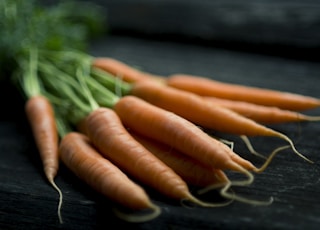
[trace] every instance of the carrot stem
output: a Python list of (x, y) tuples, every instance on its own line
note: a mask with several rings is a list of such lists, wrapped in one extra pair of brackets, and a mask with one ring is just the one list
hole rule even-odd
[(118, 78), (116, 78), (107, 72), (106, 72), (95, 67), (92, 67), (92, 77), (96, 79), (99, 83), (103, 85), (108, 89), (112, 91), (116, 91), (119, 93), (115, 94), (119, 96), (122, 95), (127, 95), (129, 91), (130, 91), (132, 87), (129, 83), (122, 81)]

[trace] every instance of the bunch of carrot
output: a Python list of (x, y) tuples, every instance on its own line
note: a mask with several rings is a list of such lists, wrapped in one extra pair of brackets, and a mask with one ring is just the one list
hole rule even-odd
[[(204, 77), (177, 74), (165, 77), (139, 71), (120, 61), (110, 58), (98, 58), (90, 56), (83, 50), (89, 36), (99, 32), (101, 12), (95, 7), (69, 2), (59, 4), (51, 9), (39, 7), (34, 1), (5, 0), (1, 3), (0, 14), (1, 23), (0, 62), (1, 69), (10, 74), (13, 81), (21, 91), (26, 101), (25, 109), (43, 165), (44, 172), (49, 182), (59, 193), (58, 217), (61, 223), (62, 192), (54, 181), (59, 169), (60, 161), (87, 184), (115, 203), (114, 213), (125, 221), (140, 222), (151, 220), (161, 214), (161, 208), (153, 203), (143, 186), (148, 186), (168, 198), (181, 201), (184, 206), (189, 202), (205, 207), (218, 207), (226, 205), (235, 200), (258, 205), (269, 205), (273, 199), (263, 201), (250, 199), (233, 193), (230, 186), (249, 186), (254, 180), (254, 173), (262, 172), (282, 149), (290, 148), (299, 156), (307, 161), (313, 163), (295, 148), (293, 141), (286, 135), (266, 126), (272, 123), (316, 121), (320, 118), (302, 115), (299, 111), (318, 107), (320, 103), (318, 99), (295, 94), (218, 82)], [(251, 146), (248, 136), (269, 136), (283, 139), (287, 144), (275, 149), (267, 156), (264, 164), (258, 167), (238, 154), (224, 141), (208, 134), (204, 129), (241, 136), (252, 153), (259, 154)], [(190, 185), (199, 188), (199, 194), (216, 188), (225, 200), (221, 202), (210, 202), (202, 200), (191, 192)], [(243, 179), (230, 179), (229, 170), (245, 175)]]
[[(109, 58), (97, 58), (74, 50), (64, 51), (47, 51), (34, 49), (30, 51), (29, 73), (19, 82), (28, 96), (26, 110), (43, 163), (45, 172), (52, 185), (59, 191), (60, 199), (58, 211), (62, 223), (61, 213), (62, 193), (53, 181), (58, 171), (60, 160), (74, 173), (90, 186), (120, 206), (129, 210), (114, 209), (115, 214), (127, 221), (138, 222), (151, 220), (161, 213), (160, 207), (153, 203), (143, 187), (147, 186), (171, 199), (191, 202), (204, 207), (217, 207), (229, 204), (233, 200), (259, 205), (269, 205), (273, 199), (262, 201), (249, 199), (230, 192), (230, 186), (249, 186), (254, 180), (254, 173), (262, 172), (270, 163), (273, 157), (281, 150), (289, 148), (308, 162), (313, 162), (297, 150), (289, 137), (266, 126), (271, 123), (307, 121), (316, 121), (320, 118), (302, 115), (298, 110), (315, 108), (320, 105), (320, 101), (314, 98), (266, 89), (262, 89), (216, 82), (207, 78), (193, 76), (177, 75), (162, 77), (139, 71), (117, 60)], [(237, 154), (228, 145), (206, 133), (203, 128), (244, 137), (251, 136), (270, 136), (284, 139), (288, 144), (275, 149), (267, 158), (262, 167), (256, 167), (253, 163)], [(213, 203), (201, 200), (191, 193), (190, 186), (201, 188), (200, 193), (219, 188), (221, 195), (227, 202)], [(245, 179), (233, 180), (228, 177), (228, 170), (245, 174)], [(248, 114), (241, 106), (252, 109)], [(213, 85), (218, 85), (219, 92)]]

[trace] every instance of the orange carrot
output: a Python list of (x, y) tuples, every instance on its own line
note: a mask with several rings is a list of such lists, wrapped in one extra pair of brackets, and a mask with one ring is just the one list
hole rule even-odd
[(320, 100), (317, 98), (310, 97), (298, 94), (291, 93), (262, 88), (254, 87), (221, 82), (211, 79), (203, 77), (190, 75), (180, 74), (170, 75), (166, 80), (166, 84), (170, 86), (194, 93), (199, 95), (206, 96), (210, 96), (227, 99), (239, 101), (244, 101), (267, 106), (273, 106), (284, 109), (297, 111), (315, 108), (320, 106)]
[[(86, 132), (90, 139), (102, 155), (110, 160), (122, 170), (143, 183), (172, 199), (187, 200), (191, 201), (203, 206), (214, 206), (219, 204), (208, 204), (201, 201), (196, 198), (189, 192), (187, 184), (169, 167), (151, 153), (132, 137), (125, 128), (117, 114), (112, 109), (100, 107), (91, 112), (85, 120)], [(116, 107), (126, 100), (121, 99), (116, 103)], [(135, 112), (136, 108), (132, 107)]]
[(225, 173), (220, 169), (213, 168), (209, 168), (200, 163), (196, 161), (190, 157), (175, 150), (175, 149), (164, 144), (130, 131), (130, 134), (140, 143), (157, 157), (171, 168), (186, 181), (189, 185), (199, 186), (203, 187), (215, 185), (219, 186), (226, 184), (229, 180)]
[(205, 99), (210, 102), (213, 102), (213, 106), (219, 105), (226, 108), (230, 109), (240, 114), (257, 122), (267, 124), (272, 124), (289, 122), (310, 121), (320, 121), (320, 117), (316, 116), (308, 116), (294, 111), (281, 109), (277, 107), (265, 106), (242, 101), (237, 101), (226, 99), (214, 97), (204, 96)]
[[(152, 139), (138, 134), (130, 131), (131, 135), (137, 140), (151, 152), (175, 171), (187, 182), (191, 185), (202, 187), (197, 193), (201, 194), (205, 193), (213, 189), (217, 189), (221, 188), (220, 193), (223, 197), (228, 198), (232, 201), (232, 200), (236, 200), (248, 203), (259, 205), (269, 205), (272, 199), (266, 202), (264, 201), (257, 201), (248, 199), (234, 194), (227, 191), (230, 186), (235, 185), (243, 186), (243, 182), (231, 181), (221, 169), (209, 168), (197, 161), (186, 155), (181, 153), (175, 149), (157, 141), (152, 140)], [(278, 151), (283, 150), (280, 148), (271, 154), (276, 155)], [(231, 203), (229, 201), (223, 204)], [(263, 167), (266, 167), (266, 163)]]
[[(162, 109), (134, 96), (124, 96), (116, 103), (113, 108), (118, 115), (125, 126), (129, 129), (139, 134), (150, 138), (172, 147), (212, 169), (231, 170), (242, 173), (248, 177), (248, 180), (238, 181), (230, 181), (226, 184), (221, 193), (224, 197), (259, 205), (268, 205), (272, 200), (265, 202), (248, 200), (244, 198), (228, 193), (227, 190), (231, 185), (239, 185), (244, 186), (253, 183), (253, 175), (247, 170), (253, 170), (259, 173), (261, 170), (256, 168), (252, 163), (240, 157), (224, 144), (208, 135), (195, 125), (187, 120), (171, 112)], [(121, 141), (119, 145), (125, 143), (125, 141)], [(93, 140), (98, 137), (92, 136)], [(269, 158), (267, 164), (272, 159)], [(265, 163), (262, 168), (266, 167)]]
[(218, 105), (214, 105), (213, 102), (210, 103), (200, 96), (193, 93), (149, 81), (132, 84), (130, 94), (143, 99), (154, 105), (172, 112), (198, 125), (218, 131), (237, 135), (256, 136), (268, 136), (277, 137), (283, 139), (289, 143), (295, 153), (304, 159), (310, 162), (312, 162), (297, 151), (291, 139), (285, 135), (241, 115), (231, 110)]
[(56, 189), (59, 194), (60, 198), (58, 209), (58, 214), (60, 222), (62, 224), (62, 219), (60, 211), (62, 203), (62, 194), (60, 190), (55, 183), (54, 179), (57, 173), (59, 167), (58, 144), (59, 139), (56, 125), (53, 107), (46, 97), (40, 95), (29, 97), (26, 103), (25, 108), (26, 114), (32, 130), (33, 134), (43, 165), (45, 175), (48, 180), (52, 186)]
[(186, 153), (192, 157), (214, 168), (235, 170), (236, 171), (244, 172), (244, 168), (250, 170), (256, 169), (257, 168), (248, 161), (231, 151), (231, 149), (224, 144), (212, 138), (192, 123), (185, 119), (173, 113), (160, 108), (134, 96), (124, 96), (114, 106), (113, 108), (118, 115), (125, 126), (142, 135), (150, 137), (175, 148), (183, 153)]
[[(82, 121), (79, 126), (89, 137), (102, 154), (109, 159), (119, 167), (140, 181), (173, 198), (184, 199), (190, 200), (201, 205), (207, 205), (193, 197), (188, 190), (187, 184), (171, 169), (133, 138), (128, 132), (123, 125), (131, 129), (130, 124), (127, 126), (126, 117), (130, 117), (130, 121), (143, 128), (148, 127), (152, 133), (164, 133), (168, 138), (173, 140), (173, 145), (170, 142), (166, 143), (172, 146), (183, 146), (186, 141), (189, 142), (185, 152), (190, 151), (188, 156), (201, 156), (197, 159), (212, 168), (235, 170), (249, 177), (245, 180), (227, 183), (226, 187), (232, 184), (245, 185), (251, 184), (254, 178), (250, 170), (258, 171), (258, 169), (248, 161), (242, 158), (225, 145), (209, 136), (194, 124), (181, 117), (153, 105), (133, 96), (125, 96), (120, 98), (108, 90), (93, 78), (80, 78), (83, 80), (82, 85), (88, 82), (88, 87), (83, 87), (90, 103), (91, 111), (88, 116), (84, 121), (79, 116), (76, 122)], [(106, 100), (105, 105), (111, 109), (101, 107), (99, 108), (101, 100)], [(155, 140), (162, 141), (162, 135), (158, 136), (152, 136)], [(159, 183), (154, 182), (161, 176)], [(213, 206), (221, 206), (221, 204), (213, 204)], [(177, 150), (184, 152), (181, 148)], [(90, 94), (89, 89), (94, 94)], [(205, 144), (204, 149), (202, 144)]]
[(132, 67), (122, 62), (112, 58), (108, 58), (102, 57), (100, 58), (95, 58), (93, 61), (92, 65), (97, 68), (101, 69), (122, 79), (123, 81), (128, 82), (133, 82), (149, 80), (156, 76), (139, 70)]
[(153, 104), (162, 108), (173, 112), (201, 126), (223, 132), (244, 136), (270, 136), (282, 138), (289, 143), (295, 153), (307, 161), (312, 162), (296, 150), (296, 149), (292, 141), (288, 136), (269, 128), (233, 111), (232, 110), (219, 105), (218, 103), (214, 104), (208, 102), (202, 97), (194, 93), (162, 84), (154, 81), (140, 80), (140, 81), (127, 85), (122, 92), (127, 95), (130, 94), (141, 98)]
[[(277, 137), (283, 139), (289, 143), (295, 153), (307, 161), (312, 162), (300, 153), (296, 149), (291, 139), (287, 136), (256, 122), (229, 109), (218, 105), (213, 106), (212, 103), (207, 102), (204, 98), (196, 94), (162, 84), (157, 83), (154, 81), (142, 81), (134, 83), (128, 84), (123, 89), (122, 93), (126, 95), (132, 95), (143, 99), (154, 105), (175, 113), (198, 125), (218, 131), (244, 136), (266, 136)], [(107, 87), (112, 90), (114, 88), (108, 79)], [(108, 76), (101, 76), (101, 73), (96, 76), (101, 79)], [(105, 101), (99, 101), (99, 103), (103, 105)]]
[(72, 132), (64, 136), (60, 144), (59, 149), (60, 157), (63, 163), (74, 173), (91, 187), (111, 200), (121, 205), (134, 211), (138, 211), (150, 209), (154, 211), (149, 214), (141, 216), (139, 215), (127, 215), (123, 213), (115, 212), (122, 218), (131, 222), (138, 222), (147, 221), (156, 217), (160, 214), (160, 208), (153, 204), (148, 196), (142, 187), (135, 183), (124, 174), (121, 170), (108, 160), (103, 157), (92, 145), (88, 137), (80, 133)]
[(210, 96), (239, 101), (244, 101), (262, 105), (278, 107), (284, 109), (297, 111), (315, 108), (320, 106), (320, 99), (302, 95), (263, 88), (245, 86), (245, 85), (234, 84), (216, 81), (205, 77), (183, 74), (177, 74), (171, 75), (166, 78), (161, 76), (152, 74), (142, 71), (140, 71), (118, 60), (110, 58), (105, 58), (101, 57), (94, 60), (92, 64), (95, 67), (110, 73), (116, 76), (120, 76), (124, 81), (132, 83), (133, 82), (137, 82), (149, 80), (155, 80), (160, 81), (170, 86), (192, 92), (204, 96)]

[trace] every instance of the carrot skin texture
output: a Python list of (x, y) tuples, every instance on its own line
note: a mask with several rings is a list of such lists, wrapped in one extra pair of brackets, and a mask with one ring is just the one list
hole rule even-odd
[(156, 75), (154, 75), (140, 71), (118, 60), (112, 58), (102, 57), (100, 58), (95, 58), (93, 61), (92, 66), (96, 67), (122, 79), (123, 81), (128, 82), (133, 82), (150, 80), (154, 77), (156, 77)]
[(49, 182), (58, 193), (60, 198), (58, 208), (58, 215), (60, 223), (64, 223), (63, 222), (61, 214), (62, 198), (63, 196), (61, 191), (54, 181), (55, 176), (56, 177), (59, 167), (59, 155), (58, 151), (59, 145), (59, 137), (55, 120), (54, 110), (49, 100), (45, 97), (41, 95), (36, 95), (28, 99), (25, 105), (25, 111), (32, 130), (36, 145), (38, 149), (42, 163), (45, 175)]
[(223, 107), (219, 105), (215, 105), (207, 101), (202, 97), (195, 94), (171, 87), (152, 82), (141, 82), (133, 85), (130, 94), (143, 99), (154, 105), (155, 105), (169, 111), (173, 112), (198, 125), (218, 131), (232, 134), (252, 136), (267, 135), (273, 135), (271, 130), (266, 127), (231, 110)]
[(232, 100), (243, 101), (269, 106), (273, 106), (284, 109), (298, 111), (316, 108), (320, 106), (320, 100), (316, 98), (306, 96), (287, 92), (279, 91), (268, 89), (234, 84), (221, 82), (211, 79), (199, 76), (188, 75), (184, 74), (176, 74), (169, 76), (166, 80), (166, 84), (172, 87), (178, 88), (187, 91), (203, 96), (210, 96)]
[(209, 168), (187, 156), (166, 145), (162, 144), (151, 139), (137, 134), (137, 133), (130, 132), (132, 136), (144, 146), (157, 157), (165, 163), (171, 168), (186, 181), (189, 185), (199, 186), (203, 187), (215, 184), (221, 184), (226, 183), (229, 181), (225, 173), (220, 169), (215, 169)]
[(93, 146), (88, 137), (82, 134), (74, 132), (72, 132), (63, 137), (59, 147), (60, 156), (63, 163), (74, 173), (97, 191), (113, 201), (131, 209), (136, 210), (146, 209), (152, 207), (151, 202), (148, 196), (142, 188), (127, 177), (121, 170), (108, 160), (101, 156), (101, 155)]
[[(165, 163), (177, 173), (184, 180), (189, 184), (197, 186), (206, 186), (219, 183), (224, 183), (228, 181), (227, 177), (223, 171), (219, 169), (212, 169), (201, 165), (193, 159), (185, 155), (180, 153), (172, 148), (166, 145), (157, 142), (149, 138), (140, 135), (129, 130), (129, 133), (140, 143), (153, 154)], [(78, 124), (78, 129), (83, 133), (87, 133), (84, 119)]]
[(124, 81), (132, 83), (152, 80), (156, 80), (164, 83), (170, 86), (194, 93), (203, 96), (210, 96), (232, 100), (249, 102), (251, 103), (277, 107), (283, 109), (298, 111), (315, 108), (320, 106), (320, 99), (297, 94), (268, 89), (235, 84), (216, 81), (205, 77), (185, 74), (174, 74), (167, 77), (164, 77), (137, 70), (123, 62), (115, 59), (102, 57), (94, 59), (93, 66), (108, 72), (116, 76), (120, 76)]
[[(125, 126), (142, 135), (152, 138), (175, 148), (181, 152), (188, 155), (209, 166), (210, 167), (222, 169), (238, 170), (242, 171), (242, 167), (249, 170), (256, 169), (250, 162), (240, 157), (224, 144), (212, 138), (192, 123), (173, 113), (160, 108), (134, 96), (125, 96), (117, 102), (113, 108), (118, 115)], [(241, 170), (239, 165), (242, 165)]]
[(121, 120), (113, 110), (106, 108), (98, 108), (86, 117), (86, 132), (90, 139), (102, 155), (111, 161), (122, 170), (129, 174), (141, 182), (155, 189), (170, 198), (177, 199), (187, 198), (189, 196), (187, 184), (170, 168), (152, 154), (131, 136), (122, 124)]
[(249, 102), (239, 101), (235, 101), (221, 98), (205, 96), (204, 97), (208, 102), (213, 103), (213, 106), (218, 105), (222, 106), (240, 114), (255, 121), (259, 123), (268, 124), (274, 124), (291, 122), (312, 121), (320, 120), (320, 117), (311, 117), (294, 111), (281, 109), (273, 106), (267, 106), (255, 104)]
[[(199, 125), (219, 131), (237, 135), (254, 136), (265, 136), (278, 137), (287, 141), (290, 145), (296, 154), (303, 158), (307, 161), (312, 162), (296, 150), (292, 140), (285, 135), (256, 122), (253, 120), (245, 117), (229, 109), (219, 106), (205, 105), (204, 100), (202, 97), (194, 93), (179, 89), (176, 89), (181, 92), (174, 92), (174, 87), (167, 86), (168, 81), (164, 81), (162, 77), (161, 80), (156, 82), (142, 80), (134, 84), (130, 93), (133, 95), (140, 97), (147, 101), (160, 107), (174, 112)], [(144, 87), (143, 91), (141, 85), (145, 85), (147, 84), (151, 85), (154, 84), (152, 90), (148, 87)], [(309, 98), (299, 95), (296, 96), (300, 99), (304, 99)], [(167, 85), (166, 87), (159, 87), (155, 89), (156, 86)], [(190, 108), (190, 102), (192, 102), (193, 108)], [(159, 90), (162, 93), (161, 97), (159, 97)], [(277, 92), (274, 94), (284, 94), (281, 92)], [(163, 89), (168, 89), (164, 93)], [(271, 90), (271, 96), (274, 91)], [(239, 157), (236, 158), (241, 161)], [(207, 113), (209, 111), (212, 113)]]
[(37, 147), (38, 148), (43, 165), (45, 174), (50, 181), (54, 181), (53, 180), (57, 173), (59, 166), (58, 143), (59, 139), (56, 125), (55, 121), (54, 112), (53, 108), (50, 102), (43, 96), (38, 95), (32, 97), (26, 102), (25, 109), (28, 120), (30, 124)]
[[(141, 82), (133, 85), (131, 92), (131, 94), (137, 97), (142, 98), (152, 104), (164, 109), (172, 112), (196, 124), (213, 130), (236, 135), (255, 136), (276, 137), (284, 140), (289, 143), (294, 152), (302, 158), (311, 163), (314, 163), (297, 151), (291, 139), (287, 136), (253, 120), (239, 114), (231, 110), (218, 105), (214, 105), (208, 102), (201, 96), (188, 92), (152, 82)], [(237, 157), (233, 160), (241, 164), (242, 159), (236, 154), (230, 155), (233, 157)]]

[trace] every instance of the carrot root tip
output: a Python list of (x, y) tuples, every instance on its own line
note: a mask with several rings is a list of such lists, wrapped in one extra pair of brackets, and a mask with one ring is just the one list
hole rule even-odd
[(280, 137), (285, 140), (289, 143), (293, 151), (299, 156), (305, 160), (310, 163), (314, 163), (314, 162), (306, 157), (297, 150), (294, 144), (291, 139), (287, 136), (281, 133), (278, 133), (279, 137)]
[(219, 189), (223, 188), (226, 184), (226, 182), (221, 182), (223, 183), (212, 184), (214, 185), (209, 185), (197, 191), (197, 194), (202, 195), (210, 191)]
[(230, 181), (224, 186), (228, 186), (228, 184), (230, 184), (236, 186), (247, 186), (253, 183), (254, 179), (254, 177), (252, 173), (245, 169), (240, 166), (239, 168), (239, 172), (245, 174), (243, 175), (247, 176), (247, 179), (246, 180), (234, 181)]
[(233, 200), (229, 200), (225, 202), (213, 203), (209, 202), (205, 202), (197, 198), (190, 194), (189, 194), (188, 198), (182, 199), (180, 202), (183, 207), (187, 207), (188, 208), (193, 207), (190, 204), (191, 201), (191, 204), (200, 205), (198, 206), (210, 208), (221, 207), (229, 205), (232, 201)]
[(144, 210), (142, 211), (147, 211), (147, 213), (139, 213), (141, 212), (135, 213), (126, 213), (122, 211), (117, 208), (113, 208), (113, 211), (116, 216), (121, 219), (128, 222), (136, 223), (140, 223), (150, 221), (154, 219), (160, 215), (161, 213), (161, 208), (158, 206), (153, 204), (150, 206), (150, 210)]
[(240, 135), (240, 137), (247, 147), (251, 154), (255, 155), (256, 156), (261, 158), (266, 159), (266, 157), (255, 150), (252, 145), (248, 137), (244, 135)]
[(283, 150), (292, 147), (289, 145), (285, 145), (287, 146), (282, 146), (275, 149), (270, 155), (265, 162), (260, 168), (255, 169), (253, 170), (257, 173), (260, 173), (264, 171), (268, 166), (276, 155), (281, 151)]
[(58, 192), (59, 196), (58, 211), (57, 210), (59, 221), (59, 223), (62, 224), (63, 222), (61, 211), (63, 200), (63, 196), (62, 192), (58, 186), (56, 184), (52, 178), (50, 178), (49, 181), (50, 183), (57, 192)]
[(304, 120), (309, 121), (320, 121), (320, 116), (310, 116), (304, 115), (303, 118)]
[(221, 190), (220, 193), (223, 197), (230, 199), (239, 201), (241, 202), (250, 204), (255, 205), (260, 205), (258, 206), (265, 205), (270, 205), (273, 201), (273, 197), (270, 197), (270, 199), (266, 201), (262, 201), (250, 199), (236, 195), (233, 191), (233, 193), (228, 192), (228, 191), (231, 187), (232, 186), (247, 186), (253, 183), (254, 179), (254, 177), (252, 173), (245, 169), (244, 169), (240, 172), (244, 174), (248, 177), (246, 180), (238, 181), (231, 181), (227, 183), (226, 184)]
[(241, 202), (246, 203), (253, 205), (264, 206), (269, 205), (273, 203), (273, 197), (270, 197), (270, 199), (266, 201), (263, 201), (250, 199), (236, 195), (237, 194), (233, 193), (228, 192), (228, 191), (232, 184), (232, 182), (231, 182), (227, 184), (220, 192), (222, 196), (229, 199), (236, 200)]
[(231, 141), (225, 139), (219, 138), (218, 140), (227, 145), (227, 147), (228, 145), (230, 149), (233, 150), (234, 150), (234, 143), (235, 142)]

